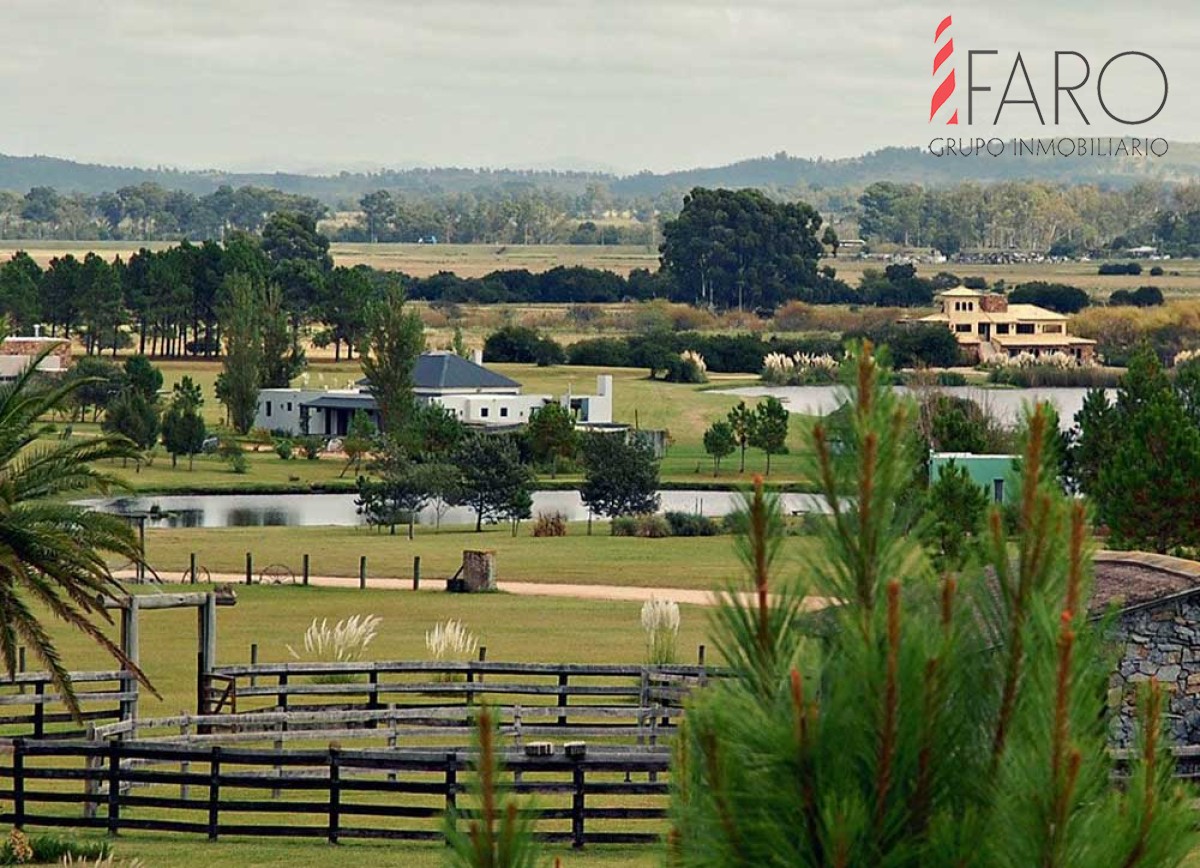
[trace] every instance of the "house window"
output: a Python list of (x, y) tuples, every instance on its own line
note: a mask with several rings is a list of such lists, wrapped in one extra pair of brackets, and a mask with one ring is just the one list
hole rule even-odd
[(1030, 335), (1035, 333), (1034, 323), (1016, 323), (1016, 333)]
[(995, 326), (995, 330), (997, 334), (1009, 334), (1009, 323), (997, 323)]
[(503, 418), (508, 416), (508, 407), (501, 407), (499, 416)]
[(268, 418), (272, 416), (272, 402), (268, 400), (265, 405), (265, 414)]
[(993, 501), (996, 503), (1002, 503), (1004, 499), (1004, 485), (1005, 481), (1001, 478), (993, 479)]
[(481, 418), (487, 418), (489, 414), (489, 408), (483, 407), (480, 411)]
[(957, 311), (961, 310), (961, 304), (960, 302), (956, 302), (955, 301), (954, 306), (955, 311)]
[(289, 413), (293, 411), (293, 402), (288, 401), (286, 407), (287, 405), (287, 410)]
[(1043, 333), (1052, 334), (1059, 334), (1063, 333), (1063, 326), (1060, 324), (1050, 324), (1043, 327)]
[(973, 330), (969, 323), (963, 323), (955, 326), (956, 332), (963, 333), (969, 333)]

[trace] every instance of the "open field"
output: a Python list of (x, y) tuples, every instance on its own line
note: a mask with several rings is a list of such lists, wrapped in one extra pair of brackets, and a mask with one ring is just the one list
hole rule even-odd
[[(359, 556), (367, 555), (369, 576), (411, 578), (413, 557), (421, 556), (423, 581), (436, 588), (459, 568), (463, 549), (495, 550), (499, 580), (698, 589), (709, 590), (741, 575), (731, 536), (644, 538), (612, 537), (606, 523), (597, 523), (591, 537), (586, 536), (586, 523), (570, 524), (567, 537), (533, 538), (531, 524), (525, 522), (515, 538), (504, 525), (488, 526), (480, 533), (466, 527), (435, 529), (419, 526), (414, 540), (409, 541), (400, 528), (395, 536), (365, 527), (290, 527), (190, 528), (147, 530), (147, 561), (168, 580), (178, 581), (189, 565), (189, 553), (196, 552), (198, 564), (213, 573), (244, 574), (246, 551), (253, 554), (255, 573), (272, 564), (285, 565), (298, 576), (302, 571), (302, 554), (309, 553), (312, 575), (358, 576)], [(813, 541), (810, 537), (788, 537), (781, 555), (783, 574), (796, 570), (802, 557), (812, 551)]]

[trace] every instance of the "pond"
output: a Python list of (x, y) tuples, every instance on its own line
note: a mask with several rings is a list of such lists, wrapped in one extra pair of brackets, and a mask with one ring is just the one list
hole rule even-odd
[[(218, 494), (214, 495), (174, 495), (88, 499), (78, 502), (97, 510), (122, 515), (149, 514), (146, 523), (149, 528), (203, 528), (273, 526), (356, 526), (365, 523), (357, 511), (354, 494), (264, 494), (258, 495)], [(660, 491), (662, 511), (683, 511), (717, 517), (730, 513), (740, 500), (736, 492), (688, 490)], [(577, 490), (564, 491), (539, 491), (533, 493), (533, 512), (562, 512), (570, 522), (587, 520), (588, 513)], [(790, 493), (783, 495), (783, 508), (792, 513), (819, 511), (822, 507), (821, 499), (813, 495)], [(466, 507), (451, 507), (443, 512), (441, 522), (445, 525), (474, 523), (474, 513)], [(419, 524), (433, 525), (437, 517), (434, 508), (428, 507), (419, 514)]]
[[(1072, 428), (1074, 416), (1081, 408), (1088, 389), (1080, 388), (992, 389), (975, 386), (939, 387), (938, 391), (948, 395), (970, 399), (979, 404), (1007, 426), (1015, 425), (1021, 420), (1024, 407), (1040, 401), (1049, 401), (1055, 406), (1059, 414), (1060, 427), (1064, 430)], [(718, 393), (750, 398), (773, 396), (779, 398), (791, 412), (821, 415), (833, 412), (842, 401), (841, 388), (836, 386), (811, 386), (791, 387), (757, 386), (718, 391)], [(907, 387), (897, 386), (896, 390), (901, 393), (909, 393)], [(1109, 390), (1110, 401), (1115, 397), (1115, 390)]]

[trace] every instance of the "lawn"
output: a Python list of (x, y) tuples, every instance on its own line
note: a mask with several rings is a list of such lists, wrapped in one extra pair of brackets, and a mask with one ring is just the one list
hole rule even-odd
[[(582, 524), (571, 524), (568, 537), (533, 538), (528, 522), (514, 538), (506, 527), (492, 526), (479, 533), (462, 527), (438, 531), (420, 526), (412, 542), (401, 533), (393, 536), (367, 528), (339, 527), (254, 527), (211, 529), (188, 528), (147, 531), (147, 553), (150, 564), (164, 576), (175, 582), (189, 566), (189, 553), (196, 552), (198, 564), (213, 573), (244, 573), (246, 552), (252, 552), (255, 573), (271, 564), (283, 564), (299, 576), (303, 554), (309, 553), (311, 575), (358, 576), (360, 555), (368, 556), (368, 576), (411, 578), (413, 557), (421, 556), (423, 578), (433, 583), (456, 573), (464, 549), (495, 550), (499, 580), (709, 589), (742, 575), (731, 536), (649, 538), (611, 537), (605, 524), (598, 524), (589, 538)], [(788, 537), (782, 553), (784, 570), (796, 564), (813, 550), (812, 537)]]

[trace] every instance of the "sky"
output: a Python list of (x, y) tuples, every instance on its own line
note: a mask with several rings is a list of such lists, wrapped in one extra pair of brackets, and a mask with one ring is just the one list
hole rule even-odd
[[(709, 166), (782, 151), (805, 157), (849, 157), (888, 145), (927, 145), (933, 136), (1141, 135), (1200, 142), (1200, 54), (1189, 49), (1200, 28), (1200, 4), (1192, 0), (949, 0), (906, 2), (855, 0), (690, 0), (206, 0), (2, 0), (0, 15), (0, 153), (45, 154), (92, 162), (242, 170), (328, 171), (425, 165), (596, 168), (623, 173)], [(1168, 101), (1158, 118), (1140, 127), (1122, 127), (1102, 115), (1094, 85), (1103, 62), (1122, 51), (1148, 51), (1164, 66), (1170, 85)], [(959, 102), (965, 99), (966, 50), (996, 49), (1000, 54), (976, 59), (977, 82), (994, 88), (976, 95), (976, 124), (951, 127), (929, 121), (935, 27), (951, 13)], [(1127, 56), (1111, 66), (1102, 91), (1115, 115), (1131, 118), (1152, 112), (1162, 92), (1161, 76), (1146, 60)], [(1079, 100), (1092, 123), (1053, 125), (1054, 51), (1081, 51), (1092, 68)], [(998, 126), (991, 120), (1017, 51), (1021, 51), (1048, 125), (1041, 126), (1031, 106), (1008, 105)]]

